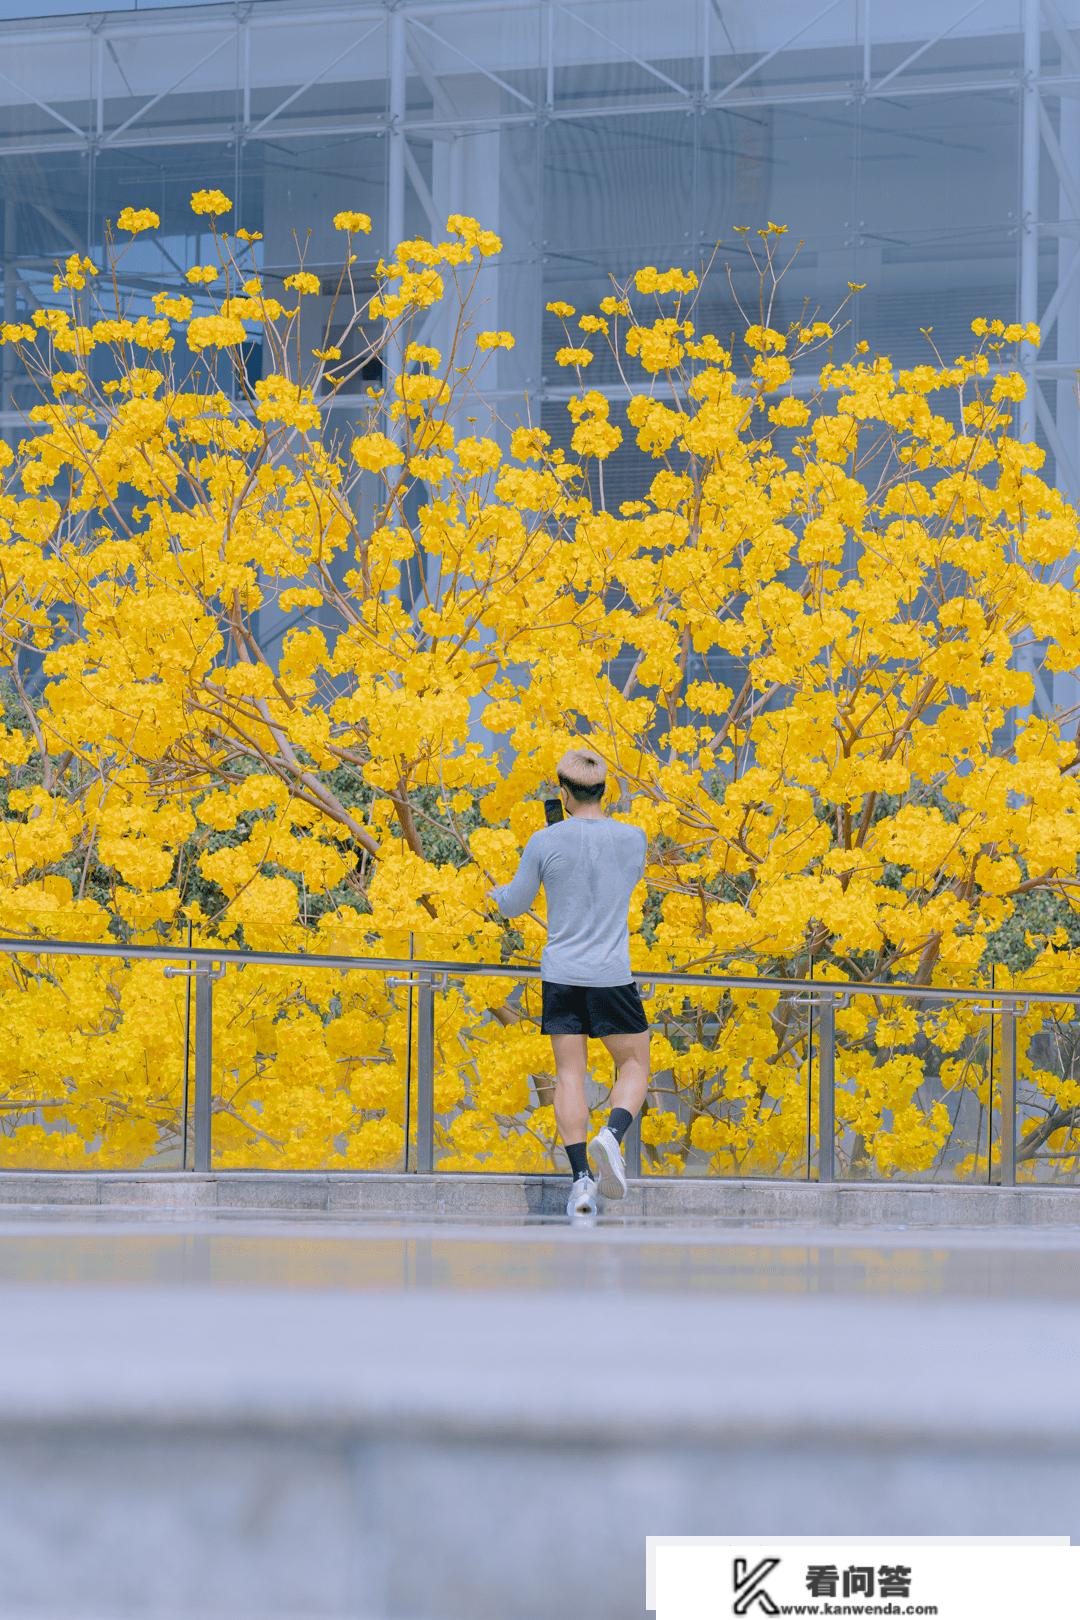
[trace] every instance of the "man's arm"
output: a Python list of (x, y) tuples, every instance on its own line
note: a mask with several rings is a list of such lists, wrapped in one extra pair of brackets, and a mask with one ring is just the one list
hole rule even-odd
[(536, 898), (541, 883), (540, 853), (537, 847), (537, 835), (532, 835), (523, 853), (516, 873), (511, 883), (489, 891), (489, 897), (495, 901), (503, 917), (514, 918), (527, 912)]

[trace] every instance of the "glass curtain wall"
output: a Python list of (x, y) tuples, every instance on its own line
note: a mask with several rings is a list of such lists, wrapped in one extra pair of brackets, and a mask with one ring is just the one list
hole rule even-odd
[[(11, 323), (52, 302), (54, 262), (75, 250), (102, 262), (107, 225), (130, 203), (159, 213), (160, 231), (139, 237), (123, 258), (123, 286), (137, 313), (213, 246), (188, 204), (194, 189), (221, 188), (236, 204), (227, 226), (263, 233), (255, 255), (269, 292), (303, 260), (322, 280), (325, 296), (305, 299), (301, 350), (344, 342), (330, 315), (343, 241), (331, 224), (339, 209), (360, 209), (373, 219), (366, 271), (401, 238), (443, 232), (450, 211), (473, 215), (505, 241), (498, 267), (483, 279), (484, 325), (513, 330), (518, 347), (493, 355), (485, 379), (506, 429), (528, 419), (568, 443), (570, 379), (554, 358), (566, 335), (546, 306), (560, 300), (586, 312), (642, 265), (712, 267), (697, 326), (730, 336), (756, 301), (756, 275), (737, 227), (787, 224), (794, 259), (781, 287), (777, 323), (806, 311), (828, 319), (856, 284), (833, 355), (843, 361), (861, 339), (899, 365), (955, 356), (971, 342), (974, 316), (1043, 323), (1044, 345), (1031, 367), (1027, 430), (1048, 452), (1049, 477), (1080, 495), (1080, 0), (912, 0), (905, 6), (842, 0), (810, 10), (798, 0), (429, 0), (401, 5), (298, 5), (295, 0), (254, 0), (253, 6), (201, 5), (0, 23), (0, 188), (3, 198), (3, 319)], [(624, 443), (605, 468), (609, 504), (641, 496), (649, 476), (622, 419), (623, 384), (600, 345), (587, 381), (609, 393)], [(8, 442), (19, 438), (35, 395), (11, 348), (4, 348), (0, 416)], [(1076, 677), (1061, 673), (1035, 688), (1040, 708), (1076, 703)], [(328, 416), (345, 434), (357, 396), (340, 394)], [(289, 622), (269, 613), (261, 635), (271, 657)], [(440, 346), (438, 311), (420, 338)], [(253, 342), (247, 368), (257, 377), (262, 354)], [(813, 390), (816, 370), (796, 383)]]
[[(335, 212), (358, 208), (373, 218), (363, 275), (403, 237), (442, 233), (448, 213), (465, 212), (502, 236), (504, 252), (482, 287), (485, 326), (512, 329), (517, 347), (494, 355), (486, 375), (505, 428), (529, 419), (567, 443), (569, 385), (555, 358), (566, 337), (545, 306), (560, 300), (585, 313), (641, 266), (714, 267), (696, 322), (726, 338), (755, 304), (757, 281), (740, 229), (785, 224), (793, 254), (774, 325), (803, 313), (828, 319), (856, 285), (833, 358), (845, 360), (859, 342), (905, 366), (968, 348), (974, 316), (1041, 322), (1045, 343), (1029, 366), (1030, 402), (1023, 430), (1046, 448), (1050, 475), (1075, 498), (1080, 491), (1080, 0), (814, 0), (410, 0), (395, 6), (255, 0), (0, 22), (0, 195), (3, 207), (3, 320), (15, 323), (54, 303), (54, 263), (74, 251), (103, 263), (108, 228), (126, 206), (154, 208), (161, 228), (139, 237), (123, 258), (122, 287), (139, 315), (163, 286), (188, 287), (182, 272), (210, 255), (213, 242), (189, 205), (194, 189), (219, 188), (235, 201), (224, 227), (262, 233), (255, 260), (269, 293), (303, 260), (324, 294), (306, 300), (301, 352), (338, 339), (330, 314), (343, 240), (332, 228)], [(929, 1098), (955, 1098), (942, 1167), (974, 1176), (993, 1129), (995, 1044), (988, 1017), (972, 1017), (960, 1047), (938, 1051), (935, 1019), (926, 1011), (920, 1028)], [(868, 1034), (839, 1018), (840, 1156), (844, 1174), (865, 1174), (866, 1141), (857, 1123), (861, 1075), (896, 1039), (887, 1017)], [(1022, 1028), (1021, 1108), (1030, 1108), (1032, 1066), (1071, 1080), (1078, 1063), (1074, 1021), (1039, 1019)], [(781, 1170), (802, 1175), (809, 1160), (818, 1040), (808, 1016), (787, 1077), (800, 1124)], [(0, 427), (19, 438), (37, 396), (8, 346), (0, 376)], [(640, 496), (643, 477), (624, 419), (624, 447), (606, 466), (609, 504)], [(588, 383), (609, 392), (619, 422), (623, 387), (599, 345)], [(333, 427), (347, 432), (358, 404), (346, 394), (326, 403)], [(1058, 674), (1040, 706), (1075, 702), (1075, 676)], [(182, 1048), (173, 1049), (161, 1087), (175, 1114)], [(281, 619), (263, 627), (268, 652), (288, 627)], [(262, 360), (255, 344), (246, 361), (256, 377)], [(437, 312), (423, 340), (440, 343)], [(721, 1018), (711, 1030), (723, 1058)], [(387, 1106), (405, 1108), (400, 1086)]]
[[(795, 0), (599, 0), (318, 8), (286, 1), (3, 23), (0, 105), (6, 306), (50, 302), (53, 259), (75, 248), (100, 256), (106, 222), (130, 202), (155, 207), (162, 230), (127, 259), (133, 291), (143, 274), (157, 284), (200, 248), (187, 198), (194, 187), (219, 186), (237, 201), (235, 224), (263, 231), (266, 274), (290, 267), (309, 227), (308, 264), (332, 269), (338, 252), (329, 221), (338, 207), (359, 206), (373, 217), (372, 257), (396, 235), (440, 229), (449, 210), (472, 212), (501, 234), (507, 247), (493, 292), (500, 322), (515, 320), (520, 349), (502, 360), (501, 392), (556, 405), (555, 335), (539, 316), (555, 296), (585, 307), (644, 261), (698, 265), (716, 246), (741, 292), (750, 278), (735, 226), (782, 222), (803, 246), (785, 286), (787, 304), (829, 307), (862, 282), (848, 334), (907, 362), (926, 352), (919, 328), (930, 326), (946, 352), (967, 340), (971, 312), (1017, 314), (1023, 222), (1020, 173), (1028, 0), (883, 7), (878, 0), (837, 0), (811, 20)], [(1078, 143), (1074, 37), (1058, 5), (1036, 8), (1040, 113), (1050, 127), (1040, 162), (1038, 273), (1040, 313), (1059, 281), (1059, 257), (1071, 264), (1076, 225), (1057, 155), (1071, 168)], [(403, 148), (404, 200), (393, 201), (392, 151)], [(721, 320), (732, 295), (717, 276), (713, 304)]]
[[(3, 198), (3, 319), (14, 322), (51, 301), (54, 260), (76, 250), (102, 262), (107, 225), (130, 203), (159, 213), (161, 229), (126, 250), (122, 279), (137, 312), (211, 247), (188, 203), (193, 189), (218, 187), (236, 202), (228, 227), (263, 232), (255, 254), (269, 291), (303, 260), (324, 279), (324, 298), (305, 299), (301, 352), (340, 338), (329, 319), (342, 242), (332, 227), (335, 212), (354, 206), (372, 216), (368, 267), (402, 237), (441, 232), (451, 211), (473, 215), (503, 238), (504, 254), (482, 289), (484, 324), (514, 331), (518, 346), (486, 368), (501, 420), (541, 422), (557, 443), (569, 439), (568, 377), (554, 358), (566, 335), (546, 306), (560, 300), (584, 312), (642, 265), (714, 267), (697, 323), (726, 336), (742, 324), (736, 301), (755, 303), (756, 276), (737, 227), (786, 224), (795, 258), (781, 288), (779, 322), (807, 309), (828, 319), (856, 284), (834, 359), (864, 340), (899, 364), (953, 357), (969, 344), (973, 315), (1044, 322), (1044, 347), (1033, 366), (1027, 429), (1048, 451), (1051, 476), (1076, 496), (1080, 463), (1080, 0), (911, 1), (843, 0), (812, 10), (790, 0), (536, 0), (317, 6), (259, 0), (249, 6), (200, 5), (0, 23), (0, 188)], [(0, 414), (7, 439), (18, 438), (35, 395), (8, 347), (0, 380)], [(640, 496), (645, 477), (629, 435), (605, 472), (610, 503)], [(588, 377), (620, 407), (620, 379), (601, 349)], [(356, 398), (334, 400), (334, 428), (347, 429)], [(425, 339), (439, 344), (439, 313)]]
[[(736, 301), (754, 300), (757, 282), (738, 227), (785, 223), (796, 258), (782, 285), (780, 322), (806, 309), (829, 317), (857, 283), (835, 358), (861, 340), (904, 366), (967, 347), (974, 315), (1044, 322), (1026, 430), (1043, 444), (1058, 484), (1078, 494), (1080, 315), (1080, 0), (914, 0), (902, 7), (857, 0), (808, 7), (797, 0), (424, 0), (398, 6), (261, 1), (103, 13), (0, 23), (0, 135), (5, 321), (53, 302), (54, 261), (74, 250), (102, 260), (107, 226), (127, 204), (153, 207), (162, 226), (126, 252), (123, 281), (137, 309), (210, 249), (188, 202), (194, 188), (220, 188), (236, 202), (228, 227), (263, 232), (257, 252), (268, 291), (304, 257), (328, 296), (305, 300), (304, 353), (326, 335), (342, 240), (331, 228), (336, 211), (357, 207), (373, 217), (367, 269), (401, 237), (442, 231), (449, 212), (467, 212), (501, 235), (505, 252), (483, 288), (484, 324), (513, 329), (518, 343), (486, 370), (506, 427), (528, 418), (567, 440), (569, 380), (554, 358), (565, 336), (546, 304), (564, 300), (584, 312), (643, 264), (715, 267), (698, 321), (725, 336), (741, 325)], [(8, 439), (19, 436), (34, 395), (11, 349), (4, 350), (0, 413)], [(605, 473), (611, 503), (642, 493), (629, 435)], [(600, 352), (588, 380), (612, 394), (618, 421), (622, 385)], [(338, 397), (332, 421), (344, 431), (357, 400)]]

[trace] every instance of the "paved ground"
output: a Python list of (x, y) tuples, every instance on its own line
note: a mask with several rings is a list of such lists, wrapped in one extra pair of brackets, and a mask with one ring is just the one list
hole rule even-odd
[(53, 1620), (353, 1616), (374, 1620), (544, 1620), (574, 1612), (611, 1620), (643, 1610), (644, 1534), (1080, 1534), (1080, 1404), (1074, 1399), (1080, 1324), (1080, 1227), (872, 1230), (601, 1221), (573, 1229), (564, 1221), (391, 1221), (306, 1215), (255, 1221), (241, 1212), (166, 1219), (24, 1209), (0, 1217), (0, 1615)]
[(565, 1219), (368, 1221), (305, 1215), (260, 1220), (220, 1211), (209, 1221), (125, 1219), (116, 1213), (4, 1212), (0, 1222), (0, 1285), (19, 1282), (292, 1289), (487, 1291), (530, 1293), (824, 1295), (1053, 1300), (1080, 1302), (1080, 1228), (865, 1229), (690, 1226), (604, 1218), (572, 1228)]

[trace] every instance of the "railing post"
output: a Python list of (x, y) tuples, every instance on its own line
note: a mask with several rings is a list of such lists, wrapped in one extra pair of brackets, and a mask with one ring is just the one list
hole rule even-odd
[[(185, 982), (184, 1047), (182, 1080), (182, 1132), (181, 1169), (187, 1172), (191, 1155), (190, 1140), (190, 1057), (191, 1035), (191, 977), (189, 972)], [(165, 976), (169, 976), (167, 968)]]
[(431, 1173), (433, 1169), (434, 1135), (434, 1006), (435, 990), (432, 974), (420, 974), (417, 990), (418, 1015), (417, 1048), (417, 1115), (416, 1168), (418, 1173)]
[(209, 1172), (211, 1165), (212, 1133), (212, 1018), (213, 982), (210, 972), (205, 970), (194, 974), (196, 986), (194, 1137), (194, 1172)]
[(1004, 1187), (1016, 1185), (1016, 1017), (1015, 1006), (1003, 1005), (1000, 1016), (1001, 1045), (1000, 1116), (1000, 1185)]
[(818, 1027), (819, 1052), (818, 1145), (818, 1184), (835, 1182), (835, 999), (827, 991), (822, 994)]
[(624, 1137), (624, 1156), (625, 1170), (628, 1177), (641, 1178), (641, 1110), (639, 1110)]

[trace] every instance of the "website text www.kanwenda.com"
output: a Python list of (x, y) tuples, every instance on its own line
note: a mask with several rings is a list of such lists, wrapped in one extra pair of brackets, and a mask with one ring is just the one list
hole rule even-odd
[(777, 1605), (778, 1612), (783, 1615), (884, 1615), (888, 1616), (913, 1615), (935, 1616), (939, 1613), (936, 1605), (908, 1605), (904, 1607), (894, 1604), (859, 1604), (826, 1602), (821, 1604)]

